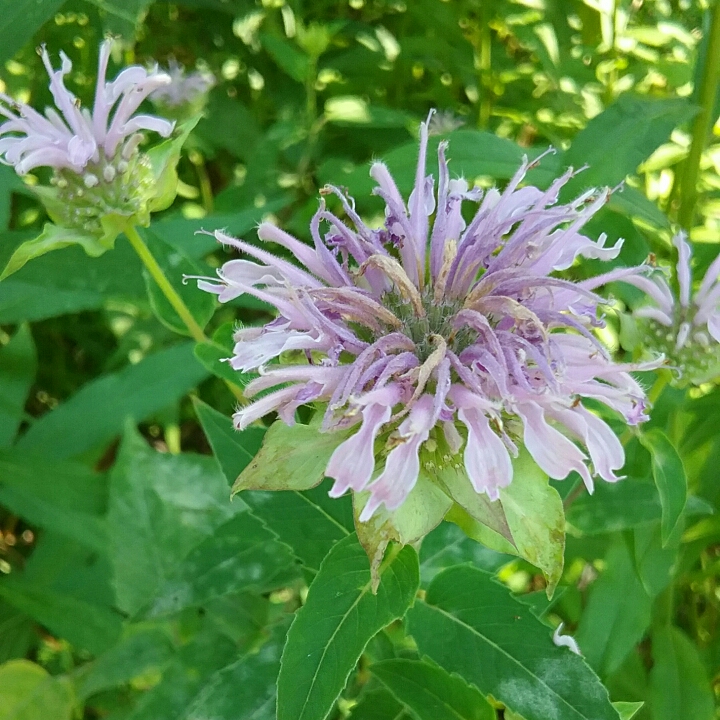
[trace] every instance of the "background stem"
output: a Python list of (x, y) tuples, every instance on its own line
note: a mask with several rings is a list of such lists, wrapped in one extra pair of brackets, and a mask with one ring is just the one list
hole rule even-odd
[(710, 132), (715, 120), (714, 113), (715, 99), (720, 81), (720, 2), (716, 1), (711, 10), (710, 28), (702, 77), (697, 98), (700, 111), (694, 119), (690, 150), (682, 169), (680, 204), (678, 215), (678, 223), (689, 232), (693, 224), (698, 195), (697, 184), (701, 158)]
[(133, 225), (125, 229), (125, 234), (147, 270), (187, 328), (190, 334), (196, 342), (207, 342), (208, 338), (187, 307), (180, 296), (168, 280), (162, 269)]

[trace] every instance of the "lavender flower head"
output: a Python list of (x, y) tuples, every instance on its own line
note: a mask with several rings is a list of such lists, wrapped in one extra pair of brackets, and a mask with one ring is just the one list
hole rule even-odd
[[(312, 248), (267, 222), (259, 226), (258, 237), (288, 249), (304, 267), (300, 268), (266, 250), (216, 232), (216, 238), (255, 259), (233, 259), (218, 270), (218, 280), (201, 279), (200, 287), (219, 296), (221, 303), (247, 293), (276, 306), (279, 317), (265, 326), (238, 330), (230, 363), (234, 369), (260, 373), (246, 388), (248, 398), (272, 390), (233, 416), (239, 430), (274, 410), (290, 426), (300, 404), (326, 402), (322, 430), (353, 433), (335, 449), (325, 471), (334, 482), (330, 495), (366, 491), (369, 495), (359, 520), (366, 521), (383, 505), (391, 511), (399, 507), (413, 489), (420, 473), (447, 466), (464, 469), (474, 490), (494, 500), (513, 479), (513, 462), (521, 442), (549, 477), (561, 479), (576, 470), (592, 491), (594, 474), (611, 483), (624, 463), (624, 450), (610, 426), (582, 404), (586, 398), (601, 402), (633, 425), (646, 419), (644, 391), (627, 371), (635, 368), (614, 363), (592, 333), (602, 299), (592, 290), (604, 281), (638, 271), (625, 269), (576, 284), (553, 274), (570, 267), (578, 256), (605, 259), (617, 257), (621, 244), (606, 248), (604, 236), (597, 243), (580, 234), (581, 227), (607, 202), (609, 190), (589, 191), (567, 205), (557, 205), (558, 192), (573, 174), (571, 169), (545, 190), (520, 185), (533, 163), (524, 162), (503, 192), (470, 188), (464, 179), (450, 179), (444, 142), (439, 144), (437, 194), (432, 176), (425, 176), (428, 124), (422, 123), (415, 185), (406, 205), (385, 164), (374, 162), (370, 172), (386, 205), (384, 227), (368, 228), (339, 187), (327, 186), (321, 193), (338, 197), (352, 228), (327, 208), (324, 197), (311, 223)], [(465, 201), (479, 206), (467, 225), (460, 210)]]
[(644, 347), (665, 356), (669, 365), (677, 369), (679, 373), (677, 384), (700, 384), (720, 375), (720, 276), (720, 255), (709, 267), (696, 293), (692, 294), (692, 275), (690, 266), (692, 251), (684, 232), (679, 232), (672, 241), (678, 252), (678, 260), (676, 266), (678, 293), (677, 297), (664, 273), (660, 269), (649, 277), (639, 276), (627, 277), (623, 279), (646, 293), (652, 303), (636, 309), (633, 313), (641, 331), (641, 340)]
[(70, 59), (62, 52), (60, 70), (53, 69), (47, 49), (42, 48), (41, 56), (50, 78), (50, 88), (56, 108), (46, 108), (44, 116), (25, 103), (19, 103), (0, 93), (0, 112), (7, 120), (0, 125), (0, 160), (14, 167), (18, 174), (23, 175), (39, 167), (50, 167), (55, 171), (52, 180), (59, 192), (58, 202), (53, 204), (57, 221), (66, 226), (89, 232), (101, 232), (99, 217), (111, 210), (133, 215), (154, 180), (148, 160), (138, 149), (144, 131), (153, 131), (167, 138), (175, 125), (163, 118), (135, 113), (143, 100), (156, 89), (171, 82), (166, 74), (136, 66), (126, 68), (111, 82), (105, 81), (112, 41), (107, 39), (100, 46), (97, 84), (92, 111), (81, 107), (77, 98), (65, 87), (64, 78), (73, 68)]

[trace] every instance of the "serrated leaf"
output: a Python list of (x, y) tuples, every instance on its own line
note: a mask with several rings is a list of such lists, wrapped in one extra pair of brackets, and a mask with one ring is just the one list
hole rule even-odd
[(0, 348), (0, 447), (9, 446), (14, 439), (23, 417), (24, 409), (28, 394), (35, 379), (37, 368), (37, 354), (31, 332), (27, 325), (22, 325), (8, 343)]
[(171, 573), (156, 593), (148, 613), (150, 617), (175, 613), (185, 608), (201, 605), (211, 600), (242, 591), (252, 590), (261, 594), (287, 584), (293, 580), (297, 574), (294, 557), (290, 548), (282, 543), (256, 518), (247, 512), (242, 512), (216, 529), (212, 536), (194, 548)]
[(537, 465), (527, 452), (522, 452), (518, 459), (513, 462), (514, 470), (513, 481), (509, 486), (500, 489), (500, 499), (514, 543), (520, 556), (540, 569), (547, 579), (547, 594), (551, 596), (562, 575), (564, 560), (565, 534), (565, 520), (562, 500), (555, 488), (550, 485), (548, 478)]
[(260, 448), (265, 431), (263, 428), (251, 427), (239, 432), (234, 429), (230, 418), (215, 410), (195, 396), (192, 400), (196, 413), (214, 453), (215, 457), (229, 484), (233, 483), (242, 470), (252, 461)]
[(244, 655), (234, 662), (218, 671), (209, 677), (198, 694), (189, 704), (186, 711), (180, 716), (178, 720), (236, 720), (240, 709), (243, 717), (249, 720), (275, 720), (276, 694), (276, 680), (280, 667), (280, 658), (287, 630), (286, 624), (281, 624), (274, 629), (271, 636), (256, 653)]
[(118, 606), (129, 614), (135, 613), (152, 599), (156, 591), (172, 578), (178, 566), (190, 551), (212, 535), (222, 525), (244, 508), (228, 503), (226, 483), (212, 458), (190, 454), (174, 455), (158, 453), (151, 449), (132, 426), (128, 426), (119, 454), (111, 475), (108, 524)]
[(394, 620), (403, 616), (414, 598), (419, 584), (419, 572), (416, 552), (409, 546), (392, 548), (381, 571), (381, 579), (376, 595), (372, 592), (369, 564), (365, 552), (354, 535), (336, 544), (323, 562), (309, 590), (306, 603), (297, 613), (289, 632), (283, 655), (278, 683), (278, 720), (324, 720), (328, 715), (367, 643), (380, 630)]
[(713, 693), (697, 649), (685, 634), (675, 627), (664, 627), (652, 632), (652, 649), (653, 667), (650, 674), (650, 703), (654, 720), (675, 720), (679, 718), (686, 720), (712, 720), (714, 716), (714, 700)]
[(418, 600), (408, 614), (410, 633), (416, 641), (421, 654), (429, 657), (447, 671), (458, 674), (484, 694), (491, 696), (528, 720), (545, 720), (549, 717), (559, 720), (617, 720), (617, 712), (612, 708), (606, 690), (584, 660), (567, 649), (553, 645), (550, 630), (533, 615), (529, 608), (513, 599), (508, 591), (485, 572), (468, 566), (459, 566), (447, 570), (437, 576), (430, 585), (424, 602)]
[(633, 565), (633, 560), (624, 541), (618, 538), (611, 547), (606, 558), (607, 567), (589, 589), (587, 604), (581, 618), (575, 637), (588, 663), (604, 677), (614, 672), (622, 663), (627, 655), (642, 638), (650, 623), (652, 602), (645, 590)]
[(420, 720), (495, 720), (495, 710), (479, 692), (455, 675), (451, 675), (441, 668), (424, 661), (404, 659), (394, 659), (373, 663), (369, 670), (387, 687), (396, 698), (412, 710)]
[(232, 490), (233, 495), (244, 490), (264, 490), (269, 491), (292, 490), (307, 490), (319, 484), (325, 476), (325, 469), (332, 453), (347, 437), (347, 432), (320, 432), (323, 414), (317, 413), (309, 425), (296, 424), (290, 427), (277, 420), (265, 434), (261, 448), (250, 464), (246, 467), (234, 483)]
[(65, 678), (54, 678), (41, 666), (24, 659), (10, 661), (0, 666), (0, 720), (70, 720), (73, 716), (75, 703), (71, 683)]
[(181, 343), (148, 356), (136, 364), (91, 381), (68, 400), (35, 422), (17, 443), (17, 447), (24, 450), (42, 449), (45, 456), (51, 458), (73, 457), (93, 448), (121, 433), (125, 421), (128, 416), (140, 421), (176, 401), (208, 375), (192, 355), (193, 343)]
[(687, 501), (687, 479), (682, 460), (666, 435), (658, 428), (654, 428), (641, 434), (639, 439), (642, 444), (651, 454), (653, 477), (659, 492), (662, 509), (661, 531), (663, 545), (667, 544), (672, 534), (680, 520)]
[[(316, 572), (325, 556), (335, 542), (349, 535), (353, 530), (352, 504), (349, 496), (334, 499), (327, 496), (328, 488), (322, 485), (307, 491), (263, 492), (244, 491), (241, 497), (250, 507), (254, 515), (258, 517), (277, 535), (280, 540), (290, 546), (306, 568)], [(248, 428), (241, 432), (235, 431), (229, 419), (201, 402), (195, 401), (196, 411), (218, 461), (229, 483), (250, 463), (257, 452), (264, 430), (260, 428)]]

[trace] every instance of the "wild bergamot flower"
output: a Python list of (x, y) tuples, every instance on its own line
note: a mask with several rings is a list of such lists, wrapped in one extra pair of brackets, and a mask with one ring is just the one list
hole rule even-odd
[[(428, 124), (420, 127), (420, 146), (415, 185), (406, 205), (385, 164), (376, 161), (370, 170), (385, 205), (385, 222), (379, 229), (367, 227), (341, 189), (328, 185), (321, 194), (337, 196), (352, 227), (329, 210), (323, 198), (309, 228), (314, 244), (310, 247), (270, 223), (260, 224), (258, 237), (288, 249), (303, 268), (253, 245), (216, 232), (217, 239), (257, 260), (233, 259), (218, 269), (218, 280), (201, 279), (200, 286), (226, 302), (246, 292), (275, 306), (279, 316), (267, 325), (238, 330), (230, 363), (236, 370), (260, 373), (245, 389), (248, 397), (272, 390), (233, 416), (239, 430), (274, 410), (286, 424), (294, 424), (296, 408), (306, 403), (325, 403), (323, 432), (356, 429), (333, 453), (325, 473), (335, 481), (330, 494), (370, 491), (360, 519), (368, 520), (382, 504), (390, 511), (399, 507), (412, 491), (420, 472), (447, 464), (464, 469), (474, 490), (495, 499), (513, 479), (513, 462), (521, 442), (549, 477), (561, 479), (576, 470), (591, 491), (594, 475), (613, 482), (625, 461), (622, 445), (607, 423), (583, 404), (587, 398), (604, 404), (632, 424), (645, 420), (645, 392), (628, 372), (634, 366), (615, 364), (592, 332), (603, 300), (592, 290), (611, 276), (575, 283), (557, 276), (580, 256), (604, 259), (616, 258), (621, 246), (605, 247), (605, 237), (595, 242), (581, 234), (582, 226), (608, 201), (609, 189), (588, 191), (567, 205), (558, 204), (558, 192), (573, 174), (569, 171), (546, 190), (520, 185), (532, 163), (525, 161), (502, 193), (495, 189), (484, 192), (449, 176), (445, 142), (439, 144), (437, 194), (433, 177), (425, 175)], [(464, 201), (479, 206), (467, 225), (461, 211)], [(638, 273), (638, 268), (611, 272), (612, 277)]]
[(129, 217), (146, 214), (148, 200), (156, 190), (156, 178), (149, 158), (138, 149), (145, 131), (153, 131), (167, 138), (175, 125), (164, 118), (136, 113), (143, 100), (156, 89), (170, 82), (170, 76), (138, 66), (127, 67), (111, 82), (105, 81), (112, 40), (101, 43), (96, 90), (92, 111), (82, 107), (76, 96), (65, 87), (64, 78), (73, 68), (70, 59), (62, 52), (60, 70), (53, 69), (47, 49), (42, 48), (41, 56), (50, 78), (50, 88), (56, 108), (46, 108), (44, 116), (28, 105), (0, 93), (0, 113), (8, 119), (0, 126), (0, 159), (22, 175), (39, 167), (52, 167), (54, 191), (39, 193), (56, 223), (95, 236), (103, 236), (102, 217), (114, 213)]
[(691, 266), (692, 250), (684, 232), (675, 235), (672, 242), (679, 254), (676, 266), (677, 294), (672, 288), (665, 273), (660, 268), (648, 277), (639, 275), (626, 277), (624, 281), (633, 285), (644, 292), (652, 302), (634, 309), (633, 315), (640, 330), (639, 339), (644, 349), (665, 357), (669, 366), (676, 368), (679, 374), (676, 384), (700, 384), (720, 375), (720, 281), (720, 256), (712, 262), (696, 292), (692, 293), (692, 279)]

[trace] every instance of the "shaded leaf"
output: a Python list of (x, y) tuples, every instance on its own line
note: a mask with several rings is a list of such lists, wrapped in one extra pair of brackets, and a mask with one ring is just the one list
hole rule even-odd
[(95, 447), (119, 434), (127, 417), (140, 421), (176, 401), (205, 378), (207, 374), (194, 358), (192, 352), (193, 344), (188, 342), (157, 352), (118, 372), (106, 375), (88, 383), (70, 399), (39, 419), (17, 443), (18, 448), (28, 450), (40, 448), (47, 457), (59, 458), (72, 457)]
[(714, 716), (714, 702), (713, 693), (696, 647), (679, 629), (672, 627), (665, 627), (654, 631), (652, 635), (652, 655), (654, 664), (650, 674), (650, 702), (654, 720), (675, 720), (681, 717), (685, 720), (712, 720)]
[(242, 512), (214, 530), (213, 535), (193, 549), (171, 573), (155, 595), (148, 615), (155, 616), (176, 612), (187, 607), (200, 605), (216, 598), (246, 590), (264, 593), (289, 583), (297, 574), (291, 549), (278, 541), (273, 534), (257, 519), (247, 512)]
[(654, 428), (640, 435), (640, 441), (651, 454), (653, 476), (659, 492), (662, 509), (662, 516), (661, 527), (663, 544), (667, 543), (680, 520), (687, 501), (687, 480), (682, 460), (666, 435), (659, 428)]
[(0, 447), (6, 447), (12, 443), (22, 420), (26, 400), (35, 378), (37, 367), (37, 354), (30, 330), (27, 325), (22, 325), (6, 345), (0, 348)]
[(619, 537), (611, 547), (606, 559), (607, 567), (590, 588), (586, 607), (581, 617), (575, 637), (588, 663), (604, 677), (614, 672), (623, 662), (626, 656), (642, 638), (650, 623), (652, 603), (637, 573), (625, 542)]
[(73, 596), (40, 586), (23, 576), (4, 578), (0, 585), (0, 597), (34, 618), (37, 622), (46, 627), (54, 634), (67, 640), (78, 648), (87, 650), (94, 654), (99, 654), (115, 643), (120, 635), (122, 621), (120, 616), (109, 608), (90, 603)]
[(280, 659), (287, 630), (286, 625), (282, 624), (274, 629), (271, 636), (256, 653), (246, 654), (209, 677), (198, 694), (190, 703), (186, 711), (180, 716), (180, 720), (235, 720), (238, 716), (238, 710), (242, 709), (242, 717), (254, 720), (275, 720), (276, 692), (276, 681), (280, 667)]
[(390, 690), (395, 697), (409, 707), (422, 720), (495, 720), (495, 710), (477, 690), (469, 686), (460, 678), (455, 675), (450, 675), (440, 667), (421, 661), (402, 659), (395, 659), (374, 663), (369, 669)]
[(189, 552), (212, 534), (243, 507), (228, 503), (226, 483), (212, 458), (192, 454), (173, 455), (154, 452), (132, 427), (128, 427), (115, 465), (111, 474), (108, 525), (118, 607), (131, 614), (135, 613), (153, 597), (156, 591), (172, 578), (178, 565)]

